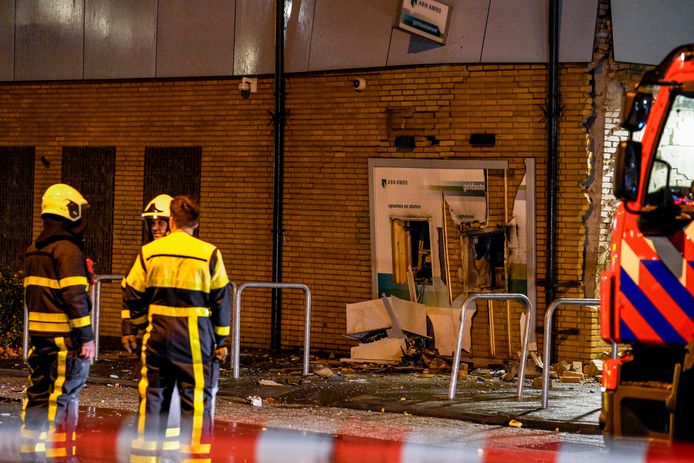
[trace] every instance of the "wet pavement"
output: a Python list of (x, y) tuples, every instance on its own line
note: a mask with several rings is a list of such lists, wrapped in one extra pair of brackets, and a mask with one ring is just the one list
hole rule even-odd
[[(437, 443), (426, 442), (432, 429), (381, 425), (390, 434), (386, 439), (382, 435), (366, 436), (353, 433), (354, 424), (345, 423), (340, 430), (331, 433), (297, 430), (218, 419), (215, 423), (214, 438), (211, 449), (213, 462), (245, 463), (353, 463), (357, 462), (380, 463), (445, 463), (458, 462), (503, 463), (519, 459), (525, 462), (572, 462), (609, 463), (620, 462), (669, 463), (690, 461), (694, 451), (692, 444), (667, 444), (645, 441), (617, 442), (607, 446), (594, 436), (584, 436), (581, 441), (571, 434), (506, 428), (468, 431), (464, 438), (459, 435)], [(90, 407), (81, 413), (76, 452), (80, 463), (128, 462), (128, 447), (132, 436), (132, 415)], [(19, 447), (18, 412), (7, 404), (0, 403), (0, 462), (17, 462)]]
[[(578, 383), (568, 384), (552, 381), (548, 409), (542, 409), (540, 399), (541, 390), (532, 388), (533, 370), (524, 384), (523, 395), (519, 401), (516, 397), (517, 379), (509, 382), (502, 380), (498, 370), (478, 369), (459, 380), (455, 399), (448, 400), (450, 370), (433, 371), (419, 367), (387, 366), (345, 363), (336, 359), (312, 357), (310, 370), (320, 374), (302, 375), (301, 355), (272, 356), (262, 352), (241, 352), (240, 378), (234, 379), (227, 360), (221, 373), (218, 400), (246, 405), (253, 401), (262, 408), (283, 407), (326, 407), (435, 418), (439, 418), (506, 427), (519, 426), (523, 428), (586, 434), (599, 434), (598, 419), (600, 408), (600, 384), (591, 379)], [(92, 366), (89, 383), (114, 388), (134, 389), (136, 385), (132, 370), (135, 360), (134, 356), (116, 350), (101, 352), (99, 360)], [(21, 359), (0, 359), (0, 376), (26, 376), (27, 372)], [(0, 397), (16, 396), (18, 386), (13, 386), (13, 392), (9, 394), (0, 387)], [(136, 396), (131, 393), (132, 406), (131, 410), (135, 410)]]

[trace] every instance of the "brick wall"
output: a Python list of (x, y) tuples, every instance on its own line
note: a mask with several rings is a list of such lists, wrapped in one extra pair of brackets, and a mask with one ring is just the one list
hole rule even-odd
[[(588, 69), (591, 76), (591, 94), (593, 99), (592, 114), (587, 118), (591, 145), (588, 161), (592, 172), (590, 176), (592, 180), (588, 186), (587, 193), (590, 199), (591, 209), (585, 220), (588, 243), (586, 247), (586, 269), (584, 277), (586, 297), (599, 297), (599, 282), (600, 272), (606, 268), (609, 262), (612, 218), (618, 201), (613, 195), (614, 157), (620, 142), (626, 139), (628, 133), (621, 128), (620, 114), (623, 94), (625, 89), (633, 87), (648, 68), (648, 66), (614, 62), (612, 54), (612, 32), (609, 2), (605, 0), (600, 0), (596, 30), (596, 41), (592, 63)], [(594, 357), (598, 353), (606, 350), (607, 346), (598, 335), (599, 327), (597, 311), (583, 309), (582, 322), (582, 330), (586, 356)]]
[[(313, 297), (312, 349), (344, 351), (353, 343), (343, 338), (345, 304), (372, 298), (369, 208), (368, 159), (372, 157), (422, 159), (504, 159), (509, 161), (507, 200), (509, 218), (517, 188), (524, 174), (524, 158), (536, 157), (538, 278), (545, 278), (546, 132), (543, 112), (546, 96), (546, 67), (541, 65), (443, 66), (290, 76), (287, 81), (287, 109), (291, 111), (286, 127), (285, 150), (284, 236), (283, 280), (308, 284)], [(238, 283), (271, 280), (273, 137), (268, 112), (273, 110), (272, 78), (259, 78), (259, 92), (242, 100), (233, 80), (154, 81), (20, 84), (0, 85), (0, 144), (36, 146), (34, 237), (40, 228), (38, 208), (43, 190), (60, 179), (60, 155), (63, 146), (116, 146), (116, 195), (114, 217), (113, 273), (126, 273), (140, 245), (144, 158), (146, 146), (202, 146), (203, 159), (201, 191), (202, 215), (200, 237), (221, 247), (230, 277)], [(583, 124), (591, 109), (589, 77), (584, 67), (570, 65), (561, 67), (562, 114), (559, 147), (558, 269), (561, 281), (583, 281), (584, 215), (588, 206), (583, 185), (588, 174), (587, 154), (588, 136)], [(438, 143), (417, 136), (413, 152), (398, 151), (387, 131), (387, 109), (406, 108), (435, 112), (435, 126), (430, 131)], [(269, 347), (270, 293), (266, 290), (246, 290), (243, 297), (242, 346)], [(304, 307), (302, 292), (283, 291), (283, 347), (302, 347)], [(115, 284), (105, 284), (101, 330), (103, 335), (119, 335), (119, 292)], [(489, 229), (504, 227), (503, 177), (490, 175)], [(474, 324), (475, 355), (488, 355), (486, 315), (482, 309)], [(473, 147), (467, 142), (471, 133), (496, 133), (496, 147)], [(573, 359), (586, 353), (588, 339), (562, 346), (562, 355)], [(351, 81), (356, 76), (367, 79), (367, 90), (355, 93)], [(538, 287), (538, 319), (542, 321), (544, 288)], [(496, 337), (500, 347), (506, 344), (503, 323)], [(517, 336), (517, 306), (512, 317), (512, 338)], [(459, 241), (449, 223), (449, 241)], [(568, 315), (562, 323), (582, 323)], [(47, 168), (39, 159), (43, 156), (51, 163)], [(582, 295), (580, 287), (566, 295)]]

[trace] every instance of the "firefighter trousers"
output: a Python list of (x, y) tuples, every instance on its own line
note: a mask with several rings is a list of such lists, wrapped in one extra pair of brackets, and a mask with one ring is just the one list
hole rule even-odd
[(78, 420), (78, 403), (79, 393), (85, 384), (89, 373), (89, 359), (80, 359), (72, 346), (71, 339), (64, 337), (32, 337), (28, 358), (30, 372), (29, 383), (25, 389), (22, 407), (22, 417), (20, 452), (22, 461), (31, 462), (68, 462), (75, 459), (76, 431)]
[[(166, 436), (174, 390), (178, 389), (180, 409), (180, 460), (200, 463), (209, 462), (211, 457), (212, 419), (214, 395), (214, 389), (218, 382), (219, 366), (212, 361), (212, 346), (204, 346), (197, 337), (178, 337), (174, 342), (167, 336), (163, 337), (151, 332), (151, 324), (143, 340), (143, 366), (138, 387), (140, 402), (136, 424), (136, 435), (131, 445), (130, 463), (155, 463), (162, 456), (166, 457), (174, 445)], [(189, 320), (191, 324), (198, 325), (194, 318)], [(208, 319), (204, 319), (203, 326), (210, 323)]]

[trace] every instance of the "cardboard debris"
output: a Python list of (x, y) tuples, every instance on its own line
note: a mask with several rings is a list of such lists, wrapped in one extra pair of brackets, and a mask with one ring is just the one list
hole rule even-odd
[[(392, 296), (384, 298), (346, 305), (347, 315), (347, 328), (346, 336), (359, 340), (361, 344), (351, 350), (351, 361), (362, 362), (405, 362), (411, 366), (423, 366), (435, 369), (448, 368), (448, 363), (438, 357), (452, 357), (455, 352), (460, 324), (461, 308), (429, 307), (423, 304), (405, 300)], [(468, 335), (471, 324), (468, 322)], [(469, 318), (475, 312), (470, 311)], [(470, 342), (468, 337), (468, 351)]]
[(400, 326), (399, 319), (395, 313), (391, 303), (391, 298), (384, 295), (381, 299), (386, 310), (389, 318), (392, 323), (392, 327), (386, 331), (387, 336), (395, 338), (401, 338), (405, 336)]
[(388, 337), (374, 342), (362, 344), (351, 348), (351, 358), (354, 360), (361, 360), (365, 361), (374, 360), (399, 360), (403, 357), (403, 352), (406, 347), (404, 338), (392, 338)]
[(347, 325), (346, 334), (362, 333), (377, 330), (387, 329), (391, 327), (392, 323), (382, 301), (378, 299), (351, 304), (346, 304), (346, 319)]
[(273, 380), (263, 379), (258, 381), (259, 385), (264, 386), (271, 386), (275, 387), (279, 386), (283, 386), (283, 384), (278, 383), (275, 381)]
[[(427, 326), (426, 322), (427, 312), (427, 307), (423, 304), (418, 303), (405, 300), (392, 296), (388, 298), (398, 324), (402, 330), (425, 337), (427, 336)], [(393, 326), (397, 322), (393, 321)]]
[[(471, 336), (472, 324), (472, 318), (477, 310), (477, 305), (473, 304), (469, 309), (465, 311), (464, 332), (462, 342), (462, 349), (470, 353), (472, 340)], [(461, 307), (457, 310), (462, 310), (462, 306), (467, 296), (463, 293), (454, 299), (450, 307)], [(460, 321), (458, 321), (458, 327), (455, 336), (457, 341)], [(458, 320), (460, 319), (460, 313), (458, 313)]]
[(460, 317), (461, 309), (454, 309), (442, 307), (426, 307), (426, 313), (433, 328), (433, 334), (435, 343), (435, 347), (441, 356), (453, 356), (455, 352), (460, 324)]

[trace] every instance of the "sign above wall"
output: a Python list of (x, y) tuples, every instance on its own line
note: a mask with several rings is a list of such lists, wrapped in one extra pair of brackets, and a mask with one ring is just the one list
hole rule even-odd
[(439, 44), (445, 44), (450, 19), (451, 7), (441, 2), (434, 0), (401, 0), (400, 4), (397, 27), (412, 34), (417, 35), (435, 42)]

